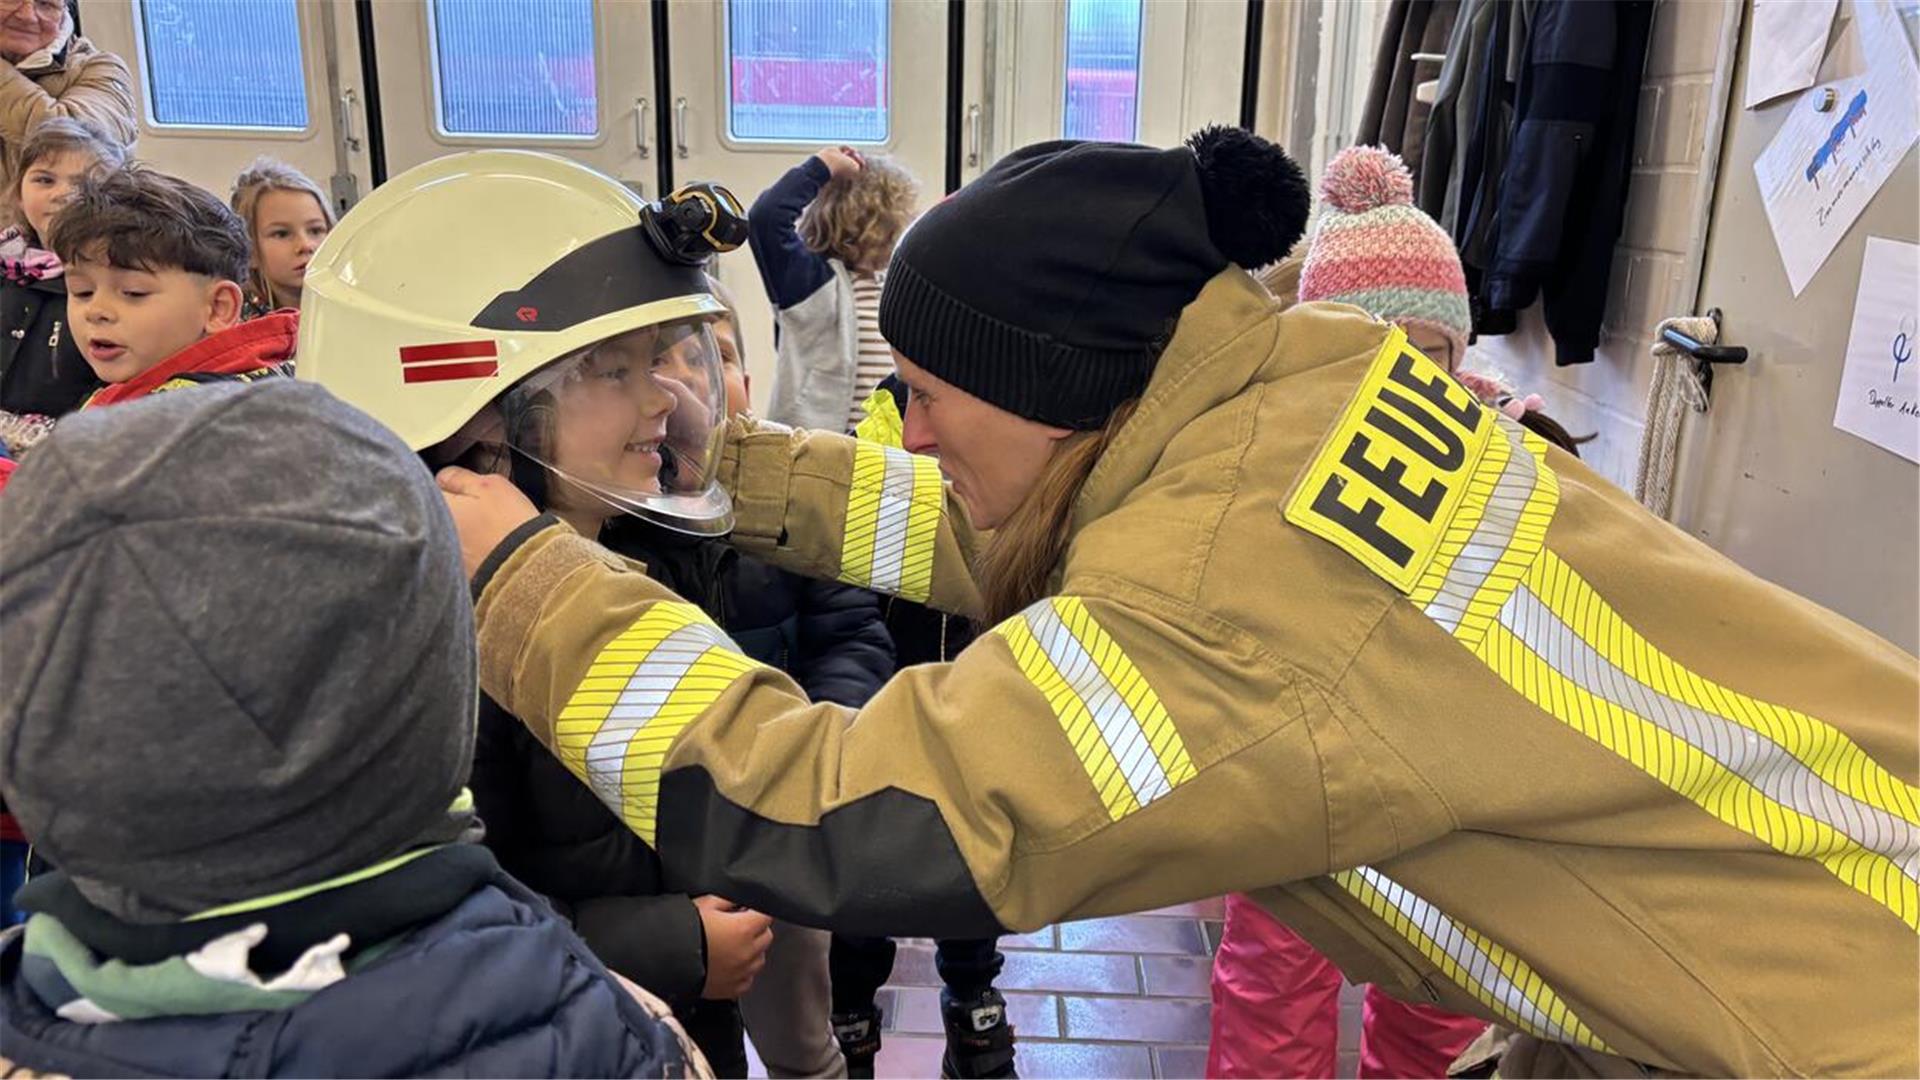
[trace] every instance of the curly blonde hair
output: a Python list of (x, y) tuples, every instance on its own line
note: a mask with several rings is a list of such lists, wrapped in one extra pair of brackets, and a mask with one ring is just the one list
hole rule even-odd
[[(311, 195), (318, 204), (329, 230), (337, 224), (336, 216), (328, 198), (315, 181), (285, 162), (265, 156), (256, 159), (236, 178), (231, 195), (231, 208), (245, 224), (250, 247), (257, 249), (259, 243), (257, 214), (259, 201), (267, 192), (282, 191)], [(278, 308), (282, 299), (260, 271), (256, 258), (250, 265), (246, 286), (249, 294), (270, 308)]]
[(895, 244), (913, 217), (921, 185), (911, 172), (888, 155), (865, 155), (863, 168), (850, 176), (829, 181), (800, 215), (796, 227), (801, 239), (814, 254), (841, 260), (852, 271), (871, 274), (886, 268)]

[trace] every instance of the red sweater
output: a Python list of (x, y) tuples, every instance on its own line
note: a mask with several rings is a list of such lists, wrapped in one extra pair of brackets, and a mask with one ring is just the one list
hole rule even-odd
[(294, 311), (281, 311), (250, 321), (204, 338), (130, 380), (98, 390), (81, 407), (92, 408), (134, 400), (162, 390), (175, 388), (172, 383), (216, 381), (220, 378), (257, 377), (292, 358), (297, 338), (298, 318)]

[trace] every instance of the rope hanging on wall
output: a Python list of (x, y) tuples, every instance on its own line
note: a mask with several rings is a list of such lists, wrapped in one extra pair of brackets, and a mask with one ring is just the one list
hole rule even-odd
[(1663, 339), (1662, 332), (1671, 327), (1706, 344), (1716, 343), (1719, 330), (1717, 323), (1708, 316), (1688, 316), (1664, 320), (1656, 330), (1651, 352), (1655, 361), (1634, 489), (1635, 498), (1660, 518), (1670, 520), (1674, 480), (1677, 469), (1677, 449), (1684, 416), (1690, 411), (1704, 411), (1707, 398), (1691, 357)]

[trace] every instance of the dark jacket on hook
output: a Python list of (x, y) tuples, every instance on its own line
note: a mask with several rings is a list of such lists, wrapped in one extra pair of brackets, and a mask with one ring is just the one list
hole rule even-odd
[(1519, 311), (1541, 297), (1559, 365), (1591, 362), (1600, 339), (1614, 249), (1623, 223), (1640, 88), (1653, 14), (1653, 0), (1542, 0), (1532, 12), (1525, 63), (1520, 72), (1511, 149), (1500, 182), (1493, 251), (1480, 291), (1488, 310)]

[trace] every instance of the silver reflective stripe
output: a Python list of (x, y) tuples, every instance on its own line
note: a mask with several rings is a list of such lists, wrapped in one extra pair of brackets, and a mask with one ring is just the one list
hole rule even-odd
[(1508, 434), (1512, 450), (1473, 534), (1448, 569), (1444, 582), (1431, 602), (1426, 607), (1424, 612), (1450, 634), (1455, 633), (1471, 602), (1512, 541), (1524, 509), (1538, 481), (1538, 464), (1523, 442), (1503, 427), (1497, 428), (1495, 435)]
[(1461, 971), (1485, 993), (1475, 995), (1500, 1004), (1511, 1017), (1539, 1037), (1570, 1043), (1580, 1043), (1579, 1038), (1554, 1021), (1503, 972), (1495, 960), (1463, 932), (1462, 928), (1443, 912), (1372, 867), (1361, 866), (1352, 871), (1379, 892), (1386, 902), (1405, 917), (1460, 967)]
[(724, 635), (706, 622), (694, 622), (670, 632), (636, 667), (586, 749), (584, 759), (588, 782), (601, 801), (618, 806), (623, 792), (622, 781), (626, 756), (631, 741), (657, 714), (695, 662), (715, 646), (738, 651)]
[(1920, 830), (1906, 821), (1840, 791), (1780, 745), (1759, 732), (1666, 695), (1629, 675), (1597, 652), (1524, 585), (1516, 589), (1501, 610), (1500, 623), (1548, 666), (1589, 693), (1656, 725), (1710, 757), (1780, 805), (1828, 825), (1864, 849), (1884, 856), (1909, 878), (1920, 880)]
[(875, 532), (871, 588), (892, 595), (900, 590), (908, 539), (907, 533), (914, 492), (914, 470), (912, 456), (903, 451), (887, 448), (884, 452), (885, 467)]
[(1148, 741), (1141, 722), (1106, 675), (1064, 623), (1051, 603), (1043, 602), (1028, 609), (1025, 616), (1031, 631), (1055, 668), (1085, 706), (1140, 806), (1144, 806), (1172, 790), (1168, 777)]

